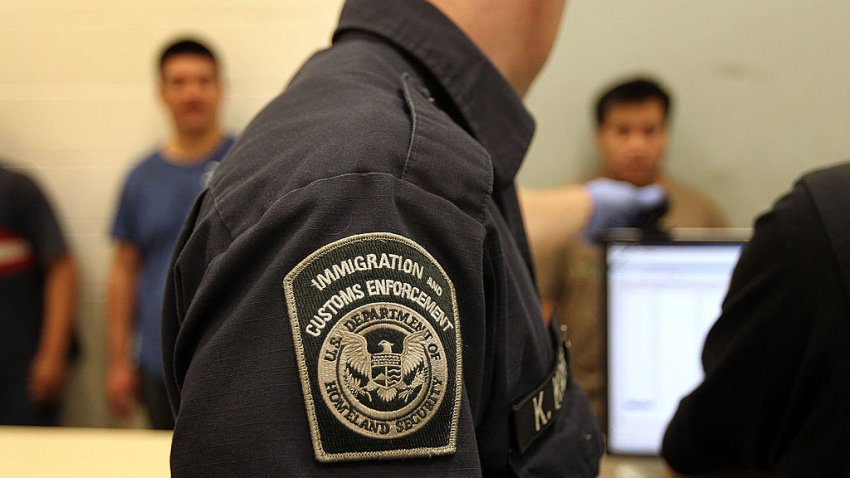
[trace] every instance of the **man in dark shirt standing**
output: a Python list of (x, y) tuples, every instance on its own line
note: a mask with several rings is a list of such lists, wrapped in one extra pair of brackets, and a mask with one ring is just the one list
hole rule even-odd
[(171, 463), (173, 476), (596, 476), (603, 442), (584, 395), (570, 377), (565, 350), (541, 317), (514, 179), (533, 134), (533, 121), (520, 100), (545, 62), (557, 32), (565, 2), (440, 0), (406, 1), (348, 0), (331, 48), (310, 58), (285, 91), (255, 118), (198, 201), (178, 242), (163, 315), (163, 344), (168, 390), (176, 416)]
[(26, 175), (0, 167), (0, 365), (0, 425), (57, 425), (70, 360), (74, 346), (73, 323), (76, 304), (76, 268), (53, 210), (40, 188)]

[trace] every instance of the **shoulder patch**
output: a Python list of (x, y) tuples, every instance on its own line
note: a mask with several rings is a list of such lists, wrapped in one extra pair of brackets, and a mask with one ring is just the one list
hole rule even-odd
[(440, 265), (423, 247), (411, 240), (391, 233), (370, 233), (347, 237), (323, 247), (311, 254), (285, 276), (283, 283), (315, 456), (321, 462), (422, 457), (455, 453), (461, 395), (461, 336), (454, 285)]

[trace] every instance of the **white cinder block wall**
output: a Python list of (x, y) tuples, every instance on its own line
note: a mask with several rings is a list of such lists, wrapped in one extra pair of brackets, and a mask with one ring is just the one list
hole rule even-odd
[[(545, 186), (576, 180), (593, 170), (591, 101), (603, 83), (634, 71), (651, 72), (666, 81), (677, 98), (668, 168), (679, 177), (704, 188), (726, 209), (735, 225), (745, 226), (804, 170), (850, 157), (850, 95), (845, 93), (850, 82), (850, 27), (850, 2), (826, 0), (783, 2), (724, 0), (572, 0), (552, 59), (528, 97), (528, 104), (538, 121), (538, 132), (520, 179), (529, 186)], [(195, 33), (211, 40), (222, 58), (229, 91), (222, 120), (231, 131), (238, 132), (261, 106), (282, 89), (297, 67), (312, 52), (328, 43), (342, 0), (0, 0), (0, 155), (35, 176), (50, 193), (81, 264), (82, 285), (79, 319), (85, 354), (72, 384), (67, 421), (71, 425), (111, 426), (103, 395), (103, 332), (104, 280), (111, 252), (107, 233), (119, 188), (128, 167), (169, 133), (167, 121), (156, 100), (155, 59), (161, 45), (178, 34)]]
[(156, 59), (162, 44), (186, 32), (209, 40), (221, 57), (228, 90), (222, 120), (229, 130), (237, 134), (262, 106), (280, 91), (307, 55), (328, 44), (342, 1), (338, 0), (227, 1), (29, 0), (21, 2), (1, 0), (0, 11), (0, 156), (34, 176), (49, 193), (80, 263), (82, 286), (78, 319), (85, 352), (71, 386), (66, 421), (70, 425), (105, 426), (114, 424), (106, 407), (103, 389), (105, 278), (112, 252), (108, 233), (119, 190), (129, 166), (169, 134), (168, 118), (157, 102)]

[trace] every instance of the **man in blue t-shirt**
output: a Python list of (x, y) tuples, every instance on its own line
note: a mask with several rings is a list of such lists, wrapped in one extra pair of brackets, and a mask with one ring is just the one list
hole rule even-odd
[(160, 96), (173, 120), (174, 134), (167, 142), (136, 165), (126, 179), (111, 232), (116, 248), (108, 279), (107, 321), (108, 365), (106, 384), (109, 406), (118, 417), (125, 418), (130, 413), (137, 397), (141, 398), (148, 411), (152, 427), (160, 429), (173, 428), (173, 420), (164, 385), (160, 348), (160, 315), (167, 272), (173, 247), (185, 217), (215, 166), (224, 157), (234, 140), (223, 133), (218, 120), (222, 89), (216, 58), (210, 49), (197, 41), (185, 39), (172, 43), (163, 50), (159, 60)]

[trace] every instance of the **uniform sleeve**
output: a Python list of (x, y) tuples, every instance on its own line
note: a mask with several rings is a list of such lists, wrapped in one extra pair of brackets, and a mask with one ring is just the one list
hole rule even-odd
[(39, 264), (43, 267), (47, 267), (50, 263), (64, 254), (68, 249), (58, 221), (53, 209), (41, 189), (31, 180), (21, 175), (21, 181), (18, 188), (18, 203), (16, 207), (19, 211), (20, 221), (25, 235), (32, 245)]
[[(172, 476), (401, 476), (474, 476), (481, 475), (472, 414), (465, 389), (454, 401), (435, 402), (444, 390), (433, 386), (460, 367), (461, 356), (447, 364), (447, 375), (435, 365), (422, 375), (424, 358), (407, 352), (428, 339), (431, 364), (448, 356), (449, 343), (435, 343), (430, 337), (451, 327), (433, 306), (416, 320), (390, 326), (380, 320), (368, 325), (377, 315), (407, 317), (386, 304), (360, 314), (365, 329), (350, 320), (351, 328), (342, 332), (338, 326), (354, 305), (370, 303), (368, 287), (383, 287), (410, 294), (406, 284), (419, 288), (406, 303), (412, 311), (427, 301), (422, 292), (436, 299), (438, 290), (413, 279), (408, 266), (372, 269), (384, 250), (378, 242), (366, 241), (367, 249), (339, 257), (334, 265), (352, 268), (381, 284), (344, 283), (330, 266), (310, 276), (317, 281), (296, 279), (289, 297), (284, 281), (307, 259), (324, 260), (324, 248), (359, 235), (379, 233), (416, 243), (441, 266), (456, 292), (459, 329), (483, 320), (485, 307), (482, 251), (483, 227), (449, 202), (391, 176), (380, 174), (355, 174), (317, 181), (272, 202), (258, 223), (244, 230), (233, 230), (224, 223), (214, 196), (207, 192), (178, 243), (163, 314), (163, 350), (170, 398), (177, 415), (171, 456)], [(407, 451), (378, 461), (357, 452), (340, 461), (320, 462), (316, 460), (316, 438), (345, 452), (353, 436), (378, 450), (417, 448), (420, 435), (399, 433), (434, 424), (438, 412), (454, 409), (457, 416), (455, 453), (430, 457), (406, 457)], [(462, 361), (476, 363), (484, 354), (483, 337), (471, 337), (462, 331)], [(328, 338), (331, 330), (346, 346), (338, 348), (330, 338), (320, 356), (332, 365), (314, 362), (309, 342), (312, 331)], [(361, 412), (349, 410), (355, 396), (394, 421), (364, 421)], [(423, 403), (412, 407), (420, 416), (396, 416), (396, 403)], [(314, 381), (322, 376), (323, 393), (304, 385), (303, 365)], [(300, 318), (315, 319), (296, 336), (292, 324)], [(417, 380), (425, 380), (431, 373), (429, 396), (421, 396)], [(325, 303), (313, 309), (300, 306), (318, 298)], [(307, 419), (311, 406), (319, 411), (314, 422)], [(386, 333), (384, 345), (370, 331)], [(394, 434), (396, 441), (376, 437), (385, 432)], [(351, 426), (365, 427), (364, 433), (349, 433)], [(328, 436), (327, 423), (341, 431)], [(441, 282), (442, 298), (450, 292)], [(345, 387), (344, 400), (336, 393)]]
[[(747, 469), (774, 470), (782, 451), (788, 447), (801, 417), (793, 418), (795, 404), (803, 390), (806, 356), (811, 350), (813, 311), (806, 291), (810, 280), (801, 273), (794, 247), (810, 249), (815, 245), (810, 238), (822, 230), (806, 193), (798, 186), (793, 193), (779, 201), (775, 207), (756, 222), (753, 238), (744, 250), (734, 273), (721, 315), (707, 337), (703, 353), (704, 381), (682, 401), (666, 432), (662, 455), (672, 467), (681, 473), (698, 474), (731, 469)], [(808, 259), (820, 261), (821, 253)]]

